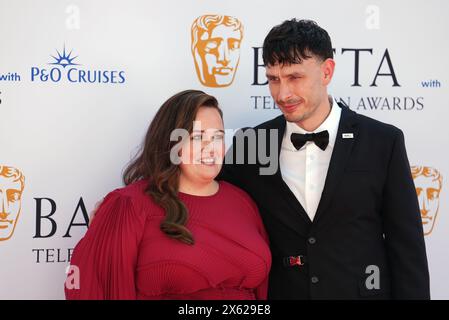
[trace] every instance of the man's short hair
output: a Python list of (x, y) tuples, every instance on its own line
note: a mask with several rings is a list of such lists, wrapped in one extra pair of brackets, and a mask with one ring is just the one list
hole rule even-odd
[(266, 37), (263, 44), (263, 57), (264, 65), (267, 66), (278, 64), (285, 65), (300, 63), (305, 59), (311, 58), (313, 56), (323, 61), (329, 58), (333, 58), (333, 50), (331, 40), (329, 34), (314, 21), (310, 20), (301, 20), (291, 19), (283, 22), (283, 23), (272, 28)]

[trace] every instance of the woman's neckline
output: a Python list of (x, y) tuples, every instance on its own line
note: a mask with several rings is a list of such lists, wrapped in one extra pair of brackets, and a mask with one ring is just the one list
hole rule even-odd
[(209, 198), (217, 196), (220, 192), (222, 187), (222, 182), (220, 181), (216, 181), (218, 184), (218, 188), (216, 192), (212, 194), (208, 195), (199, 195), (178, 191), (178, 194), (183, 196), (197, 198)]

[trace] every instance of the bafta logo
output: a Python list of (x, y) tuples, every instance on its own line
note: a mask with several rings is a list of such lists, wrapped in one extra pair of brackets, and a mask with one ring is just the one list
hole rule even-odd
[(13, 167), (5, 166), (0, 165), (0, 241), (4, 241), (10, 239), (14, 232), (21, 210), (21, 199), (24, 186), (24, 176), (19, 170)]
[(439, 209), (440, 192), (442, 188), (442, 177), (439, 171), (433, 168), (424, 166), (412, 166), (411, 168), (419, 203), (423, 227), (424, 233), (425, 235), (429, 235), (433, 231), (438, 213)]
[(240, 47), (243, 36), (243, 25), (239, 20), (231, 16), (219, 15), (204, 15), (197, 18), (193, 23), (191, 29), (191, 48), (197, 74), (200, 81), (204, 86), (211, 87), (226, 87), (232, 84), (239, 63), (240, 55)]

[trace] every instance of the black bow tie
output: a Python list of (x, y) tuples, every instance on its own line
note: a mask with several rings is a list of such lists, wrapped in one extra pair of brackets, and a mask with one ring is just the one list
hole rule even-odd
[(320, 149), (324, 151), (326, 148), (329, 142), (329, 134), (327, 130), (317, 133), (306, 134), (292, 133), (290, 137), (291, 141), (296, 149), (298, 150), (302, 148), (308, 140), (309, 141), (313, 141)]

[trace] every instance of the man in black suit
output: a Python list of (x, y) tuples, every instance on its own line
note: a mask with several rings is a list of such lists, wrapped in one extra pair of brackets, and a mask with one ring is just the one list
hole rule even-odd
[[(274, 27), (267, 36), (263, 45), (263, 57), (271, 94), (283, 114), (252, 129), (243, 130), (237, 134), (220, 176), (247, 191), (257, 203), (269, 236), (273, 259), (269, 285), (269, 299), (430, 299), (429, 278), (425, 246), (418, 202), (406, 153), (403, 133), (400, 129), (355, 113), (346, 106), (328, 96), (327, 87), (332, 78), (335, 65), (330, 37), (327, 32), (312, 21), (292, 19)], [(262, 161), (268, 151), (270, 162)]]

